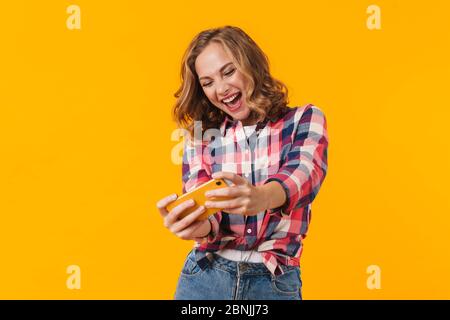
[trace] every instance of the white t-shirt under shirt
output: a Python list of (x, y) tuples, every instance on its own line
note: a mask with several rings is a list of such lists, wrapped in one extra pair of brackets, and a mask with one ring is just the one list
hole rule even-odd
[(255, 130), (257, 125), (251, 125), (249, 126), (243, 126), (244, 132), (247, 138), (248, 139)]
[[(263, 261), (261, 254), (255, 250), (244, 251), (240, 250), (230, 249), (217, 250), (216, 254), (220, 255), (220, 256), (229, 260), (235, 261), (255, 263), (262, 263)], [(243, 126), (244, 132), (247, 138), (248, 139), (252, 135), (255, 130), (257, 125), (252, 125), (248, 126)]]

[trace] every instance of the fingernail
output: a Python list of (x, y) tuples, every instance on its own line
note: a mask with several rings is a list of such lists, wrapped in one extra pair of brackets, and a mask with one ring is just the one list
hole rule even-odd
[(203, 212), (205, 209), (205, 207), (204, 206), (200, 206), (199, 209), (199, 211)]
[(211, 203), (209, 202), (205, 202), (205, 207), (209, 207)]
[(207, 197), (209, 197), (213, 194), (210, 192), (206, 192), (205, 195)]

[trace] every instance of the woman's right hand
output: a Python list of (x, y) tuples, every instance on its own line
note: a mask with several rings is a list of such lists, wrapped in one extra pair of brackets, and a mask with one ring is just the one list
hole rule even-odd
[(187, 200), (175, 207), (169, 212), (167, 211), (166, 206), (177, 199), (177, 194), (173, 194), (158, 201), (157, 207), (164, 220), (164, 226), (170, 231), (178, 237), (184, 240), (195, 240), (198, 242), (202, 242), (204, 237), (208, 235), (211, 229), (211, 224), (208, 219), (196, 221), (197, 218), (203, 214), (205, 210), (204, 206), (201, 206), (188, 215), (181, 219), (178, 218), (184, 211), (190, 208), (195, 204), (194, 200)]

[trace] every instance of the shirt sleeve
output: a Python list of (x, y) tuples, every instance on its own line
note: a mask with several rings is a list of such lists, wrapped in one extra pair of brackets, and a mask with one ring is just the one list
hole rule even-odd
[[(182, 192), (183, 194), (212, 179), (211, 158), (205, 142), (196, 141), (195, 144), (189, 137), (185, 137), (184, 142), (184, 146), (182, 168)], [(215, 242), (220, 236), (220, 229), (219, 227), (222, 216), (222, 212), (220, 211), (208, 218), (211, 223), (211, 231), (205, 238), (210, 242)]]
[(293, 209), (306, 206), (312, 202), (318, 193), (327, 172), (327, 154), (328, 142), (327, 125), (325, 116), (321, 110), (315, 106), (309, 105), (302, 111), (297, 110), (296, 112), (303, 112), (295, 130), (291, 147), (282, 165), (277, 173), (269, 177), (263, 184), (273, 181), (278, 181), (286, 192), (286, 201), (282, 206), (268, 210), (269, 215), (279, 212), (283, 215), (289, 215)]
[(184, 142), (184, 146), (182, 168), (182, 192), (183, 194), (208, 181), (212, 178), (211, 165), (210, 167), (211, 162), (208, 162), (209, 156), (205, 142), (199, 141), (194, 142), (189, 137), (185, 137)]

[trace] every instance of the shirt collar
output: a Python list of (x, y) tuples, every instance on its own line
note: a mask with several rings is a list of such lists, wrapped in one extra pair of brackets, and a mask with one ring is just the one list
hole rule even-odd
[[(230, 127), (234, 127), (238, 125), (238, 123), (241, 123), (242, 126), (242, 124), (240, 120), (235, 120), (226, 115), (224, 120), (220, 126), (220, 130), (223, 137), (227, 128), (228, 129)], [(276, 120), (267, 118), (264, 119), (264, 120), (257, 123), (256, 130), (257, 131), (265, 127), (268, 122), (276, 122)]]

